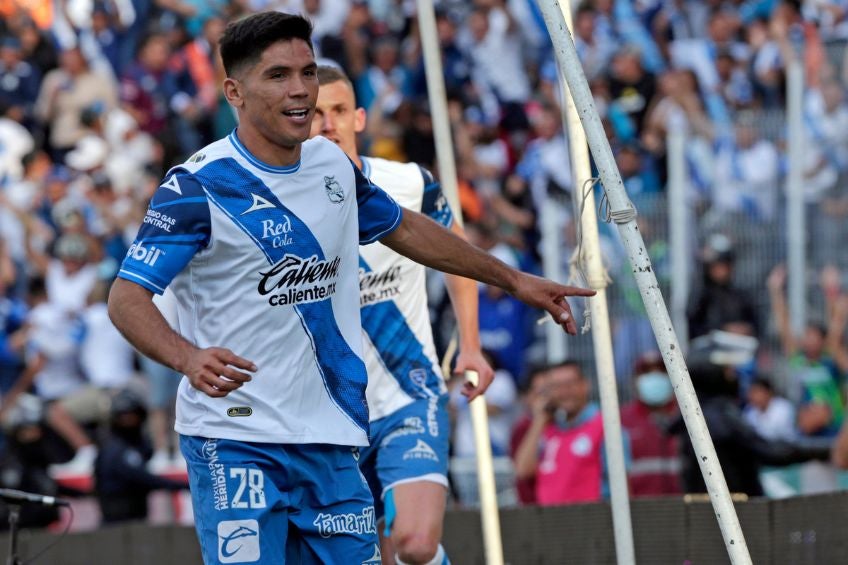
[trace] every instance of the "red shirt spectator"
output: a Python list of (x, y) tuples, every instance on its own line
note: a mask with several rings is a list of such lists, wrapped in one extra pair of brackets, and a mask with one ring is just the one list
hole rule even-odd
[(635, 369), (636, 378), (635, 383), (637, 398), (623, 408), (621, 412), (621, 424), (628, 434), (632, 459), (629, 472), (630, 496), (656, 496), (682, 493), (679, 476), (681, 468), (679, 438), (666, 431), (667, 425), (677, 412), (670, 381), (659, 353), (651, 353), (638, 360)]

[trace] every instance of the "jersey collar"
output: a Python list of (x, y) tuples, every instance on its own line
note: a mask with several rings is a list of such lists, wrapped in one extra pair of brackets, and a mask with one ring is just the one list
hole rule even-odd
[(253, 166), (265, 172), (276, 174), (290, 174), (299, 170), (301, 162), (300, 159), (292, 165), (280, 167), (267, 164), (255, 157), (242, 143), (237, 137), (237, 128), (230, 133), (228, 138), (234, 147), (238, 152), (243, 157)]

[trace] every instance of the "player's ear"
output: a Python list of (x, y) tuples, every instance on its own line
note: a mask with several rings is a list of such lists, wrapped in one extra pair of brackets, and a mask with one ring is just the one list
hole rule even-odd
[(239, 80), (228, 76), (223, 83), (223, 93), (229, 104), (235, 108), (240, 108), (243, 106), (244, 102), (242, 95), (242, 85)]
[(366, 126), (366, 113), (365, 108), (359, 107), (355, 109), (354, 129), (355, 133), (360, 133), (364, 131)]

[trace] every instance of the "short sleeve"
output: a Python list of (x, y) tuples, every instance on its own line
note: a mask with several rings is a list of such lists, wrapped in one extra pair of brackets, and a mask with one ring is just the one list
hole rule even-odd
[(204, 191), (198, 180), (187, 172), (179, 170), (166, 177), (153, 196), (142, 225), (121, 266), (118, 276), (138, 284), (157, 294), (162, 294), (171, 281), (182, 271), (198, 251), (206, 247), (210, 242), (211, 226), (208, 202)]
[(421, 173), (424, 180), (424, 187), (421, 212), (446, 228), (450, 228), (453, 222), (453, 214), (448, 202), (441, 188), (440, 183), (436, 181), (431, 173), (423, 167), (419, 167)]
[(369, 181), (351, 161), (355, 176), (359, 226), (359, 241), (361, 245), (370, 244), (384, 237), (396, 229), (400, 223), (402, 218), (401, 207), (384, 191)]

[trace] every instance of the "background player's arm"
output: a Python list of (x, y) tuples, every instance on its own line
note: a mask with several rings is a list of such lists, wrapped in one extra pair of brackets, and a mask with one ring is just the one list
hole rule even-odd
[(594, 291), (563, 285), (513, 269), (489, 254), (470, 244), (425, 216), (405, 208), (402, 212), (402, 219), (396, 230), (381, 238), (381, 242), (397, 252), (417, 262), (441, 271), (474, 279), (501, 288), (529, 305), (546, 310), (569, 333), (575, 336), (577, 328), (565, 296), (593, 296)]
[(143, 354), (187, 376), (193, 386), (211, 397), (223, 397), (252, 379), (249, 375), (237, 370), (256, 371), (255, 365), (226, 349), (216, 347), (201, 349), (192, 344), (171, 328), (152, 300), (153, 292), (128, 280), (117, 278), (113, 286), (109, 298), (109, 315), (116, 328)]
[[(467, 370), (477, 371), (479, 377), (478, 383), (475, 387), (469, 381), (464, 383), (462, 393), (471, 400), (484, 393), (493, 380), (494, 372), (482, 354), (479, 333), (478, 304), (477, 284), (474, 280), (455, 275), (447, 274), (445, 278), (446, 285), (457, 322), (459, 341), (459, 352), (454, 369), (455, 373), (460, 374)], [(456, 221), (451, 226), (451, 230), (460, 237), (465, 239), (464, 232)]]

